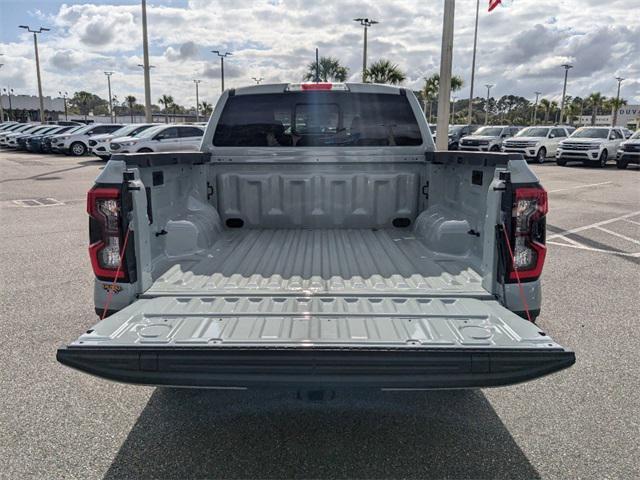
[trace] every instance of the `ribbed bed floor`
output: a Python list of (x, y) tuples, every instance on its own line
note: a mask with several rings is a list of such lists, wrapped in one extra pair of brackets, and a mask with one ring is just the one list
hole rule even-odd
[(256, 230), (245, 229), (225, 231), (213, 247), (204, 254), (174, 266), (157, 279), (146, 295), (177, 294), (199, 295), (214, 294), (269, 294), (288, 293), (343, 294), (363, 293), (396, 295), (401, 294), (478, 294), (487, 293), (482, 289), (480, 276), (468, 266), (458, 261), (438, 260), (421, 241), (414, 236), (412, 230), (400, 229), (372, 230), (363, 229), (273, 230)]

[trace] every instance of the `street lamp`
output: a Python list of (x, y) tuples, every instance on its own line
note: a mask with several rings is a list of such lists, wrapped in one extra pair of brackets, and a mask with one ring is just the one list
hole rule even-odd
[(566, 94), (567, 81), (568, 73), (569, 69), (573, 68), (573, 66), (569, 64), (563, 64), (562, 67), (564, 67), (565, 71), (563, 90), (560, 112), (560, 124), (564, 123), (563, 122), (564, 113), (564, 109)]
[(50, 28), (39, 27), (38, 30), (32, 29), (28, 26), (24, 25), (20, 25), (19, 28), (26, 29), (28, 32), (33, 33), (34, 44), (36, 65), (38, 86), (39, 99), (40, 115), (40, 122), (44, 124), (45, 123), (44, 112), (44, 105), (42, 93), (42, 87), (40, 69), (38, 49), (37, 36), (38, 34), (46, 31), (50, 31)]
[(220, 51), (216, 50), (211, 52), (216, 54), (220, 57), (221, 63), (221, 91), (224, 92), (224, 58), (228, 56), (232, 56), (232, 53), (230, 52), (221, 53)]
[(485, 111), (485, 125), (488, 125), (489, 108), (489, 104), (490, 92), (491, 88), (495, 86), (494, 84), (484, 84), (487, 89), (487, 93)]
[(201, 80), (194, 79), (193, 81), (195, 85), (196, 91), (196, 122), (199, 122), (199, 85), (201, 82)]
[(532, 120), (532, 125), (535, 125), (537, 122), (537, 111), (539, 95), (543, 92), (539, 92), (537, 91), (535, 92), (536, 98), (534, 106), (534, 110)]
[(152, 67), (149, 63), (148, 35), (147, 28), (146, 0), (141, 0), (142, 20), (143, 50), (143, 63), (142, 67), (144, 71), (145, 108), (145, 120), (148, 124), (152, 122), (150, 79), (150, 71)]
[(260, 84), (263, 79), (264, 81), (264, 78), (263, 77), (255, 78), (257, 77), (252, 77), (252, 81), (253, 80), (257, 83), (255, 84)]
[(620, 94), (621, 82), (625, 79), (621, 77), (615, 77), (618, 82), (616, 100), (616, 104), (614, 105), (614, 109), (611, 127), (616, 126), (618, 113), (619, 105)]
[(68, 92), (66, 92), (65, 90), (64, 95), (62, 91), (59, 91), (59, 95), (63, 97), (64, 101), (64, 105), (65, 121), (69, 120), (68, 119), (67, 100), (68, 96)]
[(473, 122), (473, 105), (474, 83), (475, 77), (476, 55), (477, 46), (478, 26), (479, 12), (480, 0), (477, 0), (476, 5), (475, 23), (474, 38), (471, 75), (470, 86), (469, 102), (468, 111), (468, 125), (471, 125)]
[(114, 72), (110, 71), (105, 71), (104, 74), (106, 75), (108, 82), (108, 89), (109, 103), (110, 121), (114, 123), (113, 112), (113, 108), (111, 90), (111, 86), (110, 79)]
[(363, 61), (362, 82), (365, 83), (366, 81), (367, 59), (367, 34), (368, 28), (374, 25), (379, 23), (378, 21), (366, 18), (357, 18), (353, 20), (360, 23), (359, 24), (364, 27), (364, 34), (363, 57)]

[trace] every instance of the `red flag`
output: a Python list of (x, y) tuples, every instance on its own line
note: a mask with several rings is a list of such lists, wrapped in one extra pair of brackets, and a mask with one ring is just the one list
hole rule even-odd
[(489, 0), (489, 3), (488, 12), (490, 12), (494, 9), (500, 4), (501, 4), (501, 0)]

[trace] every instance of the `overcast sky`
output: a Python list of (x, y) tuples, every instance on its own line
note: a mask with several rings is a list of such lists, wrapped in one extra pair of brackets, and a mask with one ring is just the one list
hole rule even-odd
[[(369, 62), (382, 57), (395, 61), (407, 74), (406, 87), (419, 89), (423, 77), (439, 70), (443, 0), (364, 1), (360, 0), (147, 0), (152, 70), (152, 99), (155, 103), (161, 94), (171, 94), (178, 103), (195, 106), (194, 78), (201, 79), (201, 100), (216, 101), (220, 89), (219, 62), (210, 49), (230, 50), (234, 55), (225, 62), (225, 86), (238, 87), (252, 82), (251, 77), (264, 77), (265, 82), (300, 81), (306, 65), (313, 60), (316, 45), (322, 55), (336, 56), (349, 68), (350, 80), (360, 81), (362, 58), (362, 29), (351, 19), (364, 16), (381, 21), (369, 31)], [(576, 65), (569, 75), (568, 95), (585, 95), (596, 90), (607, 96), (615, 96), (616, 76), (624, 77), (621, 96), (633, 104), (640, 104), (640, 0), (513, 0), (487, 14), (487, 0), (481, 0), (475, 95), (484, 95), (484, 83), (495, 83), (492, 95), (515, 94), (533, 99), (536, 89), (548, 98), (560, 99), (563, 76), (562, 62)], [(21, 24), (52, 28), (39, 38), (44, 94), (56, 96), (59, 90), (73, 92), (84, 88), (107, 98), (104, 70), (116, 71), (112, 78), (113, 93), (122, 99), (130, 93), (143, 100), (142, 60), (140, 2), (136, 0), (61, 1), (57, 0), (0, 0), (0, 64), (0, 87), (13, 87), (17, 93), (33, 94), (37, 91), (32, 37), (16, 27)], [(475, 0), (456, 1), (454, 52), (454, 73), (464, 78), (465, 86), (455, 95), (465, 98), (469, 93)]]

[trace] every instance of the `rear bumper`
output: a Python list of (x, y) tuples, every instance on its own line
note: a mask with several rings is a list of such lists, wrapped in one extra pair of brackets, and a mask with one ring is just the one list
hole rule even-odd
[(231, 347), (91, 347), (74, 346), (58, 349), (57, 360), (64, 365), (107, 379), (127, 383), (164, 386), (193, 387), (360, 387), (396, 389), (435, 389), (497, 387), (528, 381), (569, 367), (575, 363), (575, 356), (573, 352), (559, 348), (544, 350), (539, 349), (451, 348), (341, 348)]

